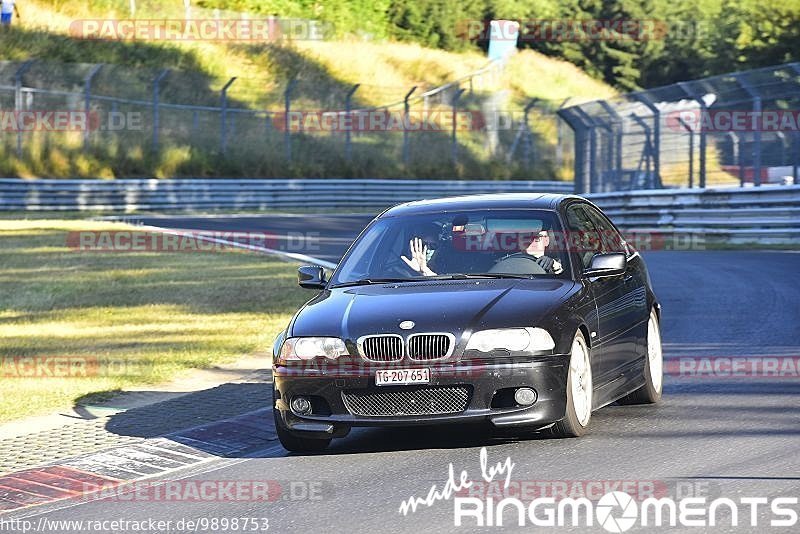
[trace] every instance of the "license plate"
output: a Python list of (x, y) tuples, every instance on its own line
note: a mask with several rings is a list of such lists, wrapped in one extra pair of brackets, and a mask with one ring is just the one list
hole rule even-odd
[(403, 369), (381, 370), (376, 371), (376, 385), (393, 385), (416, 384), (426, 384), (430, 382), (430, 369), (426, 368), (418, 369)]

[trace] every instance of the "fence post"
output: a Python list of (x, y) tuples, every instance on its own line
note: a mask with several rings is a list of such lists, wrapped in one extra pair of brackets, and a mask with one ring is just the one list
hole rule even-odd
[[(609, 190), (606, 180), (607, 172), (613, 168), (614, 164), (615, 145), (613, 141), (614, 139), (614, 129), (612, 124), (596, 116), (592, 117), (592, 119), (594, 124), (606, 131), (608, 140), (605, 155), (605, 172), (599, 173), (599, 190), (602, 191)], [(618, 188), (618, 184), (611, 184), (614, 189)], [(602, 146), (599, 147), (602, 154)], [(602, 160), (601, 159), (598, 155), (598, 160)]]
[(102, 67), (102, 63), (97, 65), (93, 66), (84, 81), (84, 118), (86, 121), (86, 126), (83, 133), (83, 150), (85, 151), (88, 149), (90, 137), (90, 129), (89, 118), (91, 99), (91, 86), (93, 79)]
[(800, 131), (795, 131), (793, 135), (793, 156), (792, 160), (793, 162), (792, 167), (793, 185), (800, 185), (800, 177), (798, 173), (798, 168), (800, 165)]
[(574, 193), (581, 194), (588, 192), (590, 187), (590, 180), (589, 169), (587, 163), (587, 152), (589, 145), (587, 142), (587, 132), (589, 128), (584, 118), (584, 114), (579, 106), (574, 106), (570, 107), (562, 107), (557, 112), (558, 116), (564, 120), (573, 131), (574, 135)]
[(745, 165), (743, 147), (742, 137), (740, 133), (737, 133), (736, 136), (738, 147), (737, 159), (736, 161), (738, 168), (738, 176), (740, 183), (740, 187), (744, 187), (745, 181), (745, 174), (744, 169)]
[[(561, 116), (557, 116), (556, 126), (557, 130), (557, 141), (555, 159), (556, 157), (556, 166), (559, 170), (563, 164), (563, 140), (564, 142), (563, 127)], [(559, 109), (564, 109), (572, 97), (566, 97), (563, 101), (559, 107)]]
[(297, 79), (293, 79), (288, 82), (287, 87), (284, 93), (284, 131), (285, 153), (286, 161), (291, 162), (292, 160), (291, 132), (290, 129), (290, 119), (289, 115), (291, 110), (291, 93), (297, 83)]
[(348, 92), (345, 99), (345, 109), (348, 127), (345, 130), (345, 155), (346, 161), (350, 161), (352, 157), (352, 118), (351, 114), (352, 102), (352, 97), (361, 85), (356, 83)]
[[(517, 130), (517, 132), (506, 157), (506, 161), (510, 164), (513, 160), (518, 145), (522, 140), (523, 146), (523, 157), (525, 164), (525, 168), (527, 169), (529, 165), (530, 149), (530, 134), (528, 124), (529, 109), (535, 105), (539, 98), (534, 98), (524, 107), (524, 115)], [(499, 124), (499, 120), (495, 119), (495, 124)], [(511, 124), (513, 128), (513, 118)]]
[(596, 127), (594, 124), (590, 127), (589, 134), (589, 180), (590, 186), (589, 188), (590, 192), (598, 192), (599, 190), (597, 186), (598, 181), (597, 178), (597, 136)]
[(194, 136), (197, 132), (199, 128), (199, 115), (197, 110), (194, 110), (192, 116), (192, 125), (191, 136), (194, 137)]
[(463, 89), (457, 89), (452, 101), (452, 148), (451, 146), (453, 164), (456, 165), (458, 160), (457, 128), (457, 110), (458, 102), (465, 90)]
[(403, 132), (403, 161), (405, 166), (408, 166), (410, 157), (409, 144), (409, 134), (408, 129), (410, 125), (409, 123), (410, 105), (409, 100), (411, 96), (417, 88), (417, 86), (413, 86), (404, 98), (404, 109)]
[[(34, 62), (32, 59), (23, 63), (15, 73), (15, 113), (18, 117), (23, 108), (22, 85), (22, 77), (27, 70), (32, 66)], [(23, 128), (17, 128), (17, 143), (16, 150), (18, 159), (22, 157)]]
[(525, 106), (523, 115), (525, 136), (524, 155), (524, 166), (526, 170), (529, 170), (532, 153), (536, 151), (532, 149), (533, 140), (529, 125), (529, 113), (531, 108), (538, 102), (539, 98), (534, 98)]
[(660, 111), (653, 101), (646, 94), (640, 93), (633, 97), (642, 103), (651, 111), (653, 119), (652, 138), (652, 155), (654, 179), (652, 187), (661, 184), (660, 171)]
[(784, 167), (787, 163), (787, 159), (786, 155), (787, 149), (787, 142), (786, 135), (781, 131), (776, 131), (775, 134), (780, 140), (781, 144), (781, 150), (780, 165)]
[(232, 77), (223, 87), (221, 91), (220, 102), (221, 114), (220, 137), (220, 149), (223, 156), (225, 155), (227, 146), (227, 136), (228, 132), (227, 125), (227, 106), (228, 102), (227, 97), (227, 92), (229, 88), (235, 81), (238, 77)]
[[(800, 131), (795, 130), (792, 136), (792, 183), (795, 185), (800, 185), (800, 178), (797, 173), (798, 169), (797, 169), (800, 164)], [(790, 63), (789, 68), (793, 70), (796, 75), (800, 75), (800, 63)]]
[[(800, 185), (800, 177), (798, 174), (798, 168), (800, 165), (800, 131), (796, 130), (793, 134), (793, 148), (792, 167), (793, 185)], [(794, 71), (796, 75), (800, 75), (800, 63), (793, 63), (788, 66)]]
[[(585, 134), (588, 134), (588, 138), (584, 137), (581, 141), (586, 145), (581, 149), (584, 151), (582, 163), (585, 167), (582, 178), (582, 185), (583, 191), (588, 193), (597, 192), (596, 167), (597, 148), (596, 125), (591, 116), (580, 106), (575, 106), (575, 112), (580, 118)], [(577, 168), (577, 156), (578, 152), (576, 146), (576, 170)], [(576, 189), (577, 187), (577, 175), (576, 177)]]
[(678, 120), (680, 124), (684, 127), (688, 133), (689, 137), (689, 170), (688, 187), (691, 188), (693, 187), (693, 171), (694, 149), (694, 132), (690, 125), (683, 120), (679, 115)]
[(743, 168), (742, 145), (740, 133), (731, 131), (728, 135), (732, 143), (732, 155), (738, 169), (738, 175), (740, 184), (740, 187), (744, 187), (744, 173)]
[(582, 107), (578, 106), (576, 108), (578, 114), (582, 116), (583, 123), (587, 126), (589, 136), (588, 151), (588, 187), (587, 192), (598, 192), (602, 190), (598, 187), (597, 160), (597, 123), (594, 118), (587, 113)]
[[(707, 141), (707, 135), (705, 129), (701, 127), (699, 133), (699, 188), (706, 188), (706, 163)], [(697, 95), (694, 91), (690, 89), (686, 82), (677, 82), (677, 86), (681, 89), (692, 99), (697, 102), (700, 107), (702, 116), (707, 116), (708, 108), (701, 95)]]
[(650, 163), (652, 155), (652, 144), (651, 129), (644, 120), (631, 112), (630, 117), (645, 130), (645, 147), (639, 161), (637, 168), (637, 173), (641, 171), (642, 161), (646, 162), (646, 174), (649, 175), (650, 171)]
[(616, 182), (620, 184), (622, 173), (622, 150), (623, 122), (621, 117), (613, 107), (605, 100), (599, 100), (600, 104), (612, 119), (609, 133), (612, 137), (611, 150), (614, 156), (610, 168), (614, 167), (614, 177)]
[[(522, 142), (522, 154), (523, 164), (526, 170), (530, 168), (531, 160), (531, 154), (536, 150), (531, 150), (532, 148), (533, 141), (530, 128), (528, 124), (528, 119), (531, 109), (540, 100), (537, 98), (532, 98), (531, 101), (526, 104), (522, 111), (522, 124), (520, 128), (520, 133), (523, 137)], [(514, 141), (509, 152), (509, 161), (512, 156), (513, 157), (517, 142), (518, 137)]]
[(153, 81), (153, 142), (153, 152), (157, 154), (159, 147), (159, 128), (160, 118), (159, 107), (160, 85), (164, 77), (169, 73), (169, 69), (163, 69)]
[(760, 127), (761, 121), (762, 102), (761, 97), (757, 90), (745, 79), (738, 75), (734, 75), (735, 79), (739, 84), (748, 94), (752, 100), (752, 106), (753, 116), (757, 118), (759, 127), (755, 128), (753, 134), (753, 150), (752, 154), (753, 160), (753, 185), (757, 187), (761, 185), (761, 131)]
[(588, 149), (589, 145), (587, 141), (587, 134), (588, 130), (584, 124), (574, 129), (575, 142), (574, 181), (574, 192), (577, 194), (584, 194), (589, 192), (591, 186), (587, 163)]
[[(756, 128), (754, 134), (753, 160), (754, 172), (754, 186), (761, 186), (761, 171), (762, 167), (761, 148), (761, 141), (762, 137), (760, 128)], [(753, 108), (754, 116), (758, 117), (761, 115), (762, 107), (762, 101), (760, 96), (756, 96), (753, 103)]]

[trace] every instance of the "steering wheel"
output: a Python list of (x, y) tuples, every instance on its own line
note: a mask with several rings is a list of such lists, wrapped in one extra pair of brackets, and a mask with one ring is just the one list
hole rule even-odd
[(412, 269), (398, 256), (393, 256), (384, 266), (385, 272), (389, 275), (395, 275), (401, 277), (417, 277), (422, 276), (422, 274)]
[(500, 273), (525, 275), (546, 274), (546, 272), (538, 263), (535, 257), (524, 254), (514, 254), (501, 259), (488, 271), (491, 273)]

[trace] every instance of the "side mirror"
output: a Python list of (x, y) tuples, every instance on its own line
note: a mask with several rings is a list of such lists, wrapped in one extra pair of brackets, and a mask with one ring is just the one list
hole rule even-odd
[(594, 255), (588, 268), (583, 271), (583, 275), (587, 277), (601, 277), (619, 275), (624, 273), (627, 265), (627, 257), (625, 253), (606, 253)]
[(323, 268), (319, 266), (303, 266), (298, 269), (298, 285), (303, 288), (308, 289), (324, 289), (327, 283), (325, 277), (325, 273)]

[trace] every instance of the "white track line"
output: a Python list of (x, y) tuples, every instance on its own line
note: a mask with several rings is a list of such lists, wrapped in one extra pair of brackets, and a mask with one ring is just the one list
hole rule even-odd
[(211, 242), (271, 255), (275, 255), (287, 260), (300, 263), (311, 263), (329, 269), (335, 269), (338, 264), (303, 254), (287, 252), (260, 246), (241, 243), (204, 235), (199, 231), (177, 230), (147, 225), (140, 225), (137, 227), (145, 230), (179, 236), (185, 236), (202, 241)]

